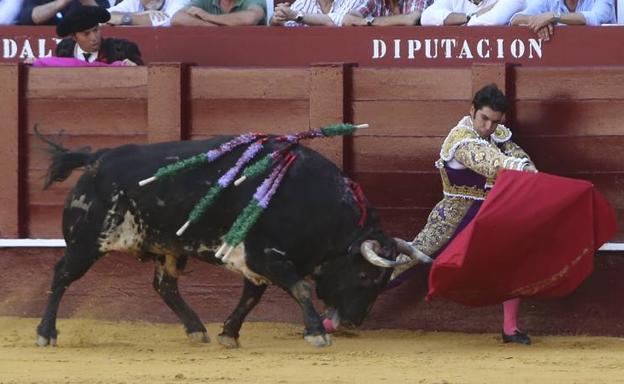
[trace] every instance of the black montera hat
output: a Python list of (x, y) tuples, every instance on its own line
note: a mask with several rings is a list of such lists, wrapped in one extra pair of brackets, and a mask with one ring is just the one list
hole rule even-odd
[(88, 6), (78, 5), (80, 6), (73, 7), (57, 25), (56, 30), (58, 36), (65, 37), (71, 34), (89, 29), (101, 23), (105, 23), (110, 20), (110, 13), (105, 9), (95, 6)]

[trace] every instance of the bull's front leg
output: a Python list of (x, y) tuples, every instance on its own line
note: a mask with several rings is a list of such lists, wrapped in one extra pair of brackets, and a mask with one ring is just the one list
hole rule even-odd
[(324, 347), (332, 345), (330, 335), (326, 334), (325, 329), (322, 323), (322, 318), (315, 309), (312, 302), (312, 289), (308, 283), (303, 280), (299, 280), (290, 286), (288, 290), (290, 294), (299, 304), (303, 312), (305, 328), (304, 339), (309, 343), (317, 347)]
[(285, 290), (289, 295), (295, 299), (301, 308), (303, 313), (305, 328), (304, 339), (311, 344), (317, 347), (325, 347), (331, 345), (331, 338), (325, 331), (321, 317), (314, 307), (312, 300), (313, 291), (310, 285), (300, 276), (292, 262), (283, 253), (275, 251), (275, 248), (263, 247), (264, 251), (260, 257), (256, 257), (252, 254), (248, 254), (248, 263), (250, 268), (256, 272), (266, 277), (273, 283)]

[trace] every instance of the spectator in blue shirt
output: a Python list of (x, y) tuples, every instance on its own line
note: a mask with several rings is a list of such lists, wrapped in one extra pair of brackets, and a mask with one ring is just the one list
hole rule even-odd
[(548, 41), (553, 34), (555, 25), (559, 24), (572, 25), (584, 25), (597, 26), (603, 24), (616, 23), (614, 4), (614, 0), (528, 0), (526, 8), (512, 17), (510, 25), (527, 25), (544, 40)]

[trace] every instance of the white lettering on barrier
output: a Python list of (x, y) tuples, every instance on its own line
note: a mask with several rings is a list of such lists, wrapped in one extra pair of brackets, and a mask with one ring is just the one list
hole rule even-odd
[[(50, 57), (61, 39), (55, 38), (48, 38), (28, 39), (20, 40), (22, 39), (2, 38), (2, 59), (13, 59), (18, 58), (20, 59), (38, 57)], [(34, 46), (37, 50), (33, 49)]]
[[(480, 58), (490, 58), (491, 49), (490, 48), (488, 39), (481, 39), (477, 44), (477, 53)], [(484, 54), (484, 46), (487, 46), (487, 50)]]
[(373, 42), (373, 54), (372, 58), (375, 59), (383, 58), (385, 56), (386, 52), (386, 43), (382, 40), (378, 39), (374, 39)]
[(395, 59), (399, 59), (400, 57), (400, 44), (401, 40), (399, 39), (395, 39), (394, 42), (394, 57)]
[[(476, 41), (446, 38), (440, 39), (435, 38), (431, 39), (410, 39), (406, 40), (392, 39), (393, 51), (393, 58), (399, 60), (403, 57), (410, 60), (422, 58), (427, 60), (444, 58), (454, 60), (470, 60), (475, 58), (482, 59), (504, 59), (510, 57), (517, 59), (541, 59), (543, 55), (542, 41), (538, 39), (514, 39), (510, 42), (501, 38), (495, 40), (495, 45), (493, 40), (483, 38)], [(385, 57), (387, 49), (387, 43), (382, 39), (373, 39), (373, 59), (381, 59)]]
[(465, 40), (462, 46), (460, 53), (457, 57), (459, 59), (465, 58), (467, 59), (471, 59), (473, 58), (468, 41)]
[(31, 47), (29, 40), (25, 40), (21, 52), (19, 56), (20, 59), (30, 58), (34, 58), (34, 54)]
[(17, 54), (17, 43), (15, 40), (11, 39), (4, 38), (3, 41), (3, 53), (2, 57), (5, 59), (14, 58)]
[(415, 57), (415, 52), (419, 51), (421, 48), (421, 44), (420, 40), (408, 40), (408, 59), (414, 59)]

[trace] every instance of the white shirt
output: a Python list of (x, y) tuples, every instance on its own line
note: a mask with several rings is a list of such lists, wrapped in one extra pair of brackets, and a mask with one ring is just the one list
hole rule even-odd
[(495, 4), (491, 9), (479, 16), (475, 16), (471, 17), (467, 25), (470, 26), (481, 26), (508, 25), (512, 16), (526, 7), (526, 0), (483, 0), (478, 6), (468, 0), (435, 0), (433, 4), (424, 10), (421, 17), (421, 25), (434, 26), (441, 26), (446, 18), (452, 13), (472, 14), (492, 4)]
[[(330, 9), (326, 15), (331, 19), (336, 26), (342, 26), (344, 16), (350, 11), (356, 8), (359, 4), (361, 0), (334, 0)], [(289, 6), (294, 12), (301, 12), (304, 14), (324, 14), (317, 0), (297, 0)], [(301, 24), (294, 21), (289, 21), (284, 24), (286, 26), (300, 26)]]
[[(99, 51), (93, 52), (87, 52), (83, 50), (82, 49), (79, 45), (80, 44), (76, 43), (74, 51), (74, 58), (91, 63), (93, 63), (97, 59)], [(87, 60), (86, 61), (84, 54), (86, 53), (90, 53), (89, 59)]]
[(10, 25), (14, 24), (20, 11), (22, 6), (23, 0), (0, 0), (0, 25)]
[[(165, 20), (161, 22), (152, 19), (152, 26), (171, 26), (171, 17), (180, 9), (190, 4), (190, 0), (165, 0), (161, 10), (169, 16)], [(109, 12), (132, 13), (144, 12), (145, 8), (140, 0), (123, 0), (122, 2), (108, 9)]]
[[(614, 4), (614, 0), (579, 0), (574, 12), (582, 14), (585, 17), (586, 25), (595, 26), (603, 24), (612, 24), (616, 23)], [(555, 12), (559, 11), (562, 14), (571, 12), (567, 7), (564, 0), (527, 0), (527, 8), (517, 14), (531, 16), (549, 12)]]

